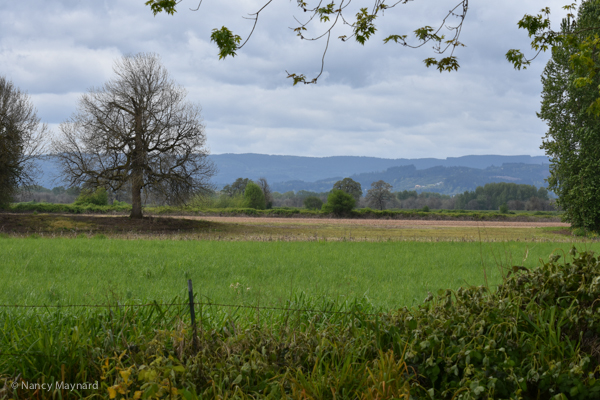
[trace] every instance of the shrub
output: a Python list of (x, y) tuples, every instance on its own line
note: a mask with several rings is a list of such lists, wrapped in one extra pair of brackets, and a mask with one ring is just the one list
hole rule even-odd
[(424, 212), (429, 212), (430, 210), (430, 208), (426, 205), (420, 210)]
[(107, 192), (105, 188), (98, 188), (94, 191), (88, 189), (84, 189), (81, 191), (74, 204), (79, 205), (91, 204), (96, 205), (102, 206), (104, 205), (108, 205), (108, 196)]
[[(586, 399), (597, 398), (600, 388), (597, 372), (600, 367), (597, 347), (600, 342), (600, 314), (597, 303), (600, 296), (600, 260), (591, 253), (577, 254), (574, 247), (570, 254), (574, 256), (572, 262), (559, 262), (560, 255), (551, 255), (549, 261), (532, 270), (517, 266), (512, 267), (504, 283), (494, 293), (482, 286), (439, 291), (438, 296), (429, 296), (425, 303), (412, 312), (407, 310), (399, 313), (397, 328), (403, 338), (397, 341), (405, 344), (405, 361), (419, 371), (421, 387), (435, 391), (436, 399), (451, 399), (461, 392), (471, 394), (462, 398), (479, 399), (503, 398), (518, 399)], [(558, 393), (567, 393), (571, 396), (554, 396)]]
[(321, 209), (323, 205), (323, 201), (319, 198), (315, 196), (310, 196), (306, 198), (305, 198), (303, 202), (305, 208), (312, 210), (316, 210)]
[(502, 203), (504, 204), (500, 205), (499, 209), (500, 213), (505, 214), (507, 214), (509, 210), (507, 205), (506, 203)]
[(266, 205), (265, 197), (263, 192), (261, 188), (254, 182), (250, 181), (246, 186), (244, 194), (245, 204), (246, 207), (256, 209), (265, 209)]
[(333, 190), (328, 196), (327, 203), (323, 204), (322, 211), (326, 213), (332, 213), (338, 216), (343, 215), (349, 214), (354, 207), (356, 202), (353, 196), (341, 190)]
[(246, 207), (246, 202), (244, 197), (241, 193), (233, 196), (228, 195), (224, 194), (221, 195), (212, 203), (210, 208), (242, 208)]

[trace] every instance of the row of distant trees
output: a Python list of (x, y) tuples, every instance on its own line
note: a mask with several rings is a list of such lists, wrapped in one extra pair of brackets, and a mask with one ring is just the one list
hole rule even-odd
[[(382, 181), (373, 182), (370, 189), (363, 195), (361, 184), (348, 177), (335, 183), (330, 192), (290, 191), (283, 193), (273, 192), (264, 177), (254, 181), (247, 178), (239, 178), (233, 183), (226, 185), (219, 191), (213, 191), (196, 198), (192, 205), (208, 208), (239, 208), (248, 207), (262, 209), (277, 207), (320, 209), (326, 204), (331, 193), (339, 190), (351, 196), (355, 202), (353, 208), (394, 209), (454, 209), (477, 210), (497, 210), (504, 206), (508, 210), (550, 211), (557, 209), (549, 196), (547, 189), (529, 185), (509, 183), (491, 183), (478, 187), (473, 191), (469, 191), (453, 196), (430, 192), (405, 191), (392, 192), (392, 185)], [(16, 195), (16, 201), (30, 201), (54, 203), (92, 202), (97, 203), (102, 200), (90, 200), (107, 198), (104, 204), (111, 204), (115, 201), (131, 203), (130, 191), (108, 192), (104, 191), (105, 195), (97, 195), (93, 197), (89, 191), (73, 188), (56, 187), (52, 189), (47, 189), (40, 186), (32, 186)], [(162, 205), (160, 198), (145, 197), (145, 204)]]
[[(314, 192), (302, 190), (296, 192), (290, 191), (284, 193), (272, 192), (265, 178), (261, 178), (256, 182), (263, 192), (266, 199), (266, 208), (277, 207), (304, 207), (310, 209), (320, 209), (326, 204), (331, 193), (339, 190), (353, 197), (356, 208), (391, 209), (455, 209), (478, 210), (497, 210), (502, 207), (511, 210), (552, 211), (556, 209), (549, 196), (547, 189), (530, 185), (500, 182), (496, 183), (491, 183), (478, 187), (473, 191), (466, 191), (461, 194), (453, 196), (430, 192), (404, 191), (392, 192), (393, 186), (383, 181), (372, 182), (371, 187), (364, 194), (361, 184), (349, 178), (345, 178), (335, 183), (330, 192)], [(239, 178), (234, 182), (224, 187), (220, 192), (213, 195), (222, 199), (213, 204), (223, 207), (241, 205), (233, 200), (242, 195), (247, 184), (252, 181), (246, 178)]]

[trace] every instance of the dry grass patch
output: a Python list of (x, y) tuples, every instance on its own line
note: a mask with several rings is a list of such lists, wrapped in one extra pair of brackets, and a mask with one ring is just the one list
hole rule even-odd
[[(571, 241), (576, 240), (566, 228), (567, 224), (556, 223), (494, 221), (490, 222), (460, 221), (377, 220), (355, 219), (254, 218), (240, 217), (147, 216), (140, 220), (133, 220), (125, 216), (105, 215), (31, 214), (7, 214), (0, 214), (0, 232), (12, 236), (27, 236), (33, 234), (44, 236), (76, 236), (82, 233), (89, 235), (103, 234), (109, 237), (132, 239), (146, 238), (196, 240), (257, 241), (531, 241)], [(576, 241), (586, 241), (578, 237)]]

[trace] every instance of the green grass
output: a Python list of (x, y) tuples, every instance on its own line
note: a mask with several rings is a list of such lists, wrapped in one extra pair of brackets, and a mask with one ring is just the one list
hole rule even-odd
[[(521, 242), (485, 243), (438, 242), (240, 242), (147, 240), (114, 240), (98, 236), (88, 239), (0, 238), (0, 304), (84, 304), (126, 302), (170, 301), (176, 296), (185, 297), (187, 279), (193, 279), (195, 291), (202, 301), (236, 304), (281, 305), (291, 298), (302, 293), (309, 298), (321, 298), (341, 301), (366, 298), (376, 307), (392, 309), (421, 303), (428, 293), (442, 289), (485, 284), (484, 267), (489, 286), (493, 288), (502, 281), (500, 266), (522, 265), (532, 267), (538, 265), (540, 257), (546, 260), (552, 252), (566, 252), (572, 246), (568, 243), (525, 243)], [(579, 243), (578, 249), (600, 250), (599, 243)]]
[[(210, 306), (197, 309), (201, 324), (196, 338), (192, 339), (189, 315), (185, 306), (114, 306), (110, 308), (64, 308), (30, 309), (0, 308), (0, 398), (27, 399), (135, 398), (236, 399), (350, 400), (401, 399), (555, 399), (597, 399), (600, 392), (598, 348), (600, 315), (600, 260), (591, 254), (571, 252), (566, 261), (556, 256), (536, 269), (518, 269), (493, 293), (482, 287), (442, 291), (419, 306), (380, 313), (365, 301), (333, 302), (297, 296), (287, 301), (290, 311), (280, 312)], [(26, 385), (58, 382), (70, 384), (97, 384), (98, 389), (70, 391), (53, 387), (39, 391)], [(344, 313), (295, 311), (291, 309), (340, 310)]]

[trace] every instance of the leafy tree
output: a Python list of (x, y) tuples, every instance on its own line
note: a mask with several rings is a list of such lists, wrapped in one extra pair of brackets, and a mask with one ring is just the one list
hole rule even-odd
[[(564, 219), (570, 222), (574, 227), (600, 231), (600, 150), (600, 119), (594, 109), (597, 100), (600, 75), (590, 77), (576, 56), (589, 40), (597, 40), (597, 30), (593, 29), (597, 25), (600, 18), (600, 1), (593, 0), (582, 3), (576, 20), (563, 20), (561, 27), (563, 33), (581, 32), (575, 35), (578, 40), (553, 47), (552, 56), (545, 68), (542, 78), (543, 85), (541, 110), (537, 115), (548, 124), (548, 130), (543, 140), (542, 148), (550, 158), (550, 175), (548, 179), (549, 188), (558, 196), (557, 203), (565, 212)], [(589, 59), (585, 62), (600, 67), (598, 59), (599, 54), (597, 49), (589, 49), (585, 51)]]
[(310, 210), (316, 210), (321, 209), (323, 205), (323, 201), (319, 198), (315, 196), (309, 196), (311, 197), (306, 197), (303, 202), (303, 203), (305, 207), (306, 208)]
[(378, 208), (381, 210), (385, 209), (386, 202), (390, 200), (395, 196), (391, 193), (392, 185), (380, 180), (371, 184), (371, 189), (368, 190), (366, 198), (367, 202), (370, 207)]
[(331, 213), (336, 215), (341, 216), (349, 214), (354, 207), (356, 203), (355, 198), (351, 195), (341, 190), (334, 190), (328, 195), (327, 202), (322, 207), (322, 211), (326, 213)]
[(360, 183), (355, 181), (350, 178), (345, 178), (342, 180), (336, 182), (333, 186), (333, 190), (340, 190), (346, 193), (351, 195), (354, 199), (356, 203), (357, 203), (362, 195), (362, 188)]
[(547, 189), (543, 188), (537, 188), (531, 185), (520, 184), (501, 182), (489, 183), (483, 186), (479, 186), (473, 191), (466, 191), (462, 194), (457, 195), (455, 199), (455, 208), (460, 209), (471, 209), (494, 210), (499, 208), (503, 204), (514, 201), (528, 201), (534, 198), (539, 199), (547, 203), (549, 199)]
[(420, 195), (415, 191), (411, 191), (404, 190), (404, 191), (395, 193), (398, 200), (405, 200), (412, 197), (415, 198), (416, 198)]
[(60, 187), (55, 187), (52, 189), (52, 193), (55, 195), (60, 195), (66, 193), (66, 189), (62, 186), (58, 186)]
[(259, 185), (251, 181), (246, 185), (244, 194), (245, 204), (246, 202), (246, 207), (250, 208), (259, 209), (265, 209), (266, 205), (264, 193)]
[(271, 190), (266, 178), (262, 177), (260, 177), (257, 183), (260, 187), (264, 195), (266, 204), (266, 209), (271, 209), (273, 206), (273, 198)]
[(83, 184), (88, 188), (106, 187), (115, 192), (124, 187), (130, 187), (132, 200), (131, 218), (142, 218), (142, 190), (175, 204), (186, 202), (191, 196), (208, 188), (208, 181), (216, 170), (207, 157), (206, 138), (200, 116), (200, 107), (185, 101), (186, 91), (172, 81), (158, 57), (152, 54), (138, 54), (124, 57), (114, 64), (114, 72), (116, 76), (100, 88), (92, 89), (80, 99), (77, 113), (60, 125), (61, 134), (53, 143), (52, 147), (61, 164), (64, 175), (70, 179), (71, 186)]
[(36, 110), (27, 94), (15, 87), (13, 83), (4, 77), (0, 75), (0, 209), (9, 204), (20, 186), (32, 186), (35, 169), (33, 162), (34, 157), (41, 155), (43, 151), (43, 139), (48, 132), (47, 125), (40, 123)]
[(222, 192), (226, 194), (231, 197), (244, 194), (247, 184), (252, 181), (247, 178), (239, 178), (230, 185), (223, 186)]

